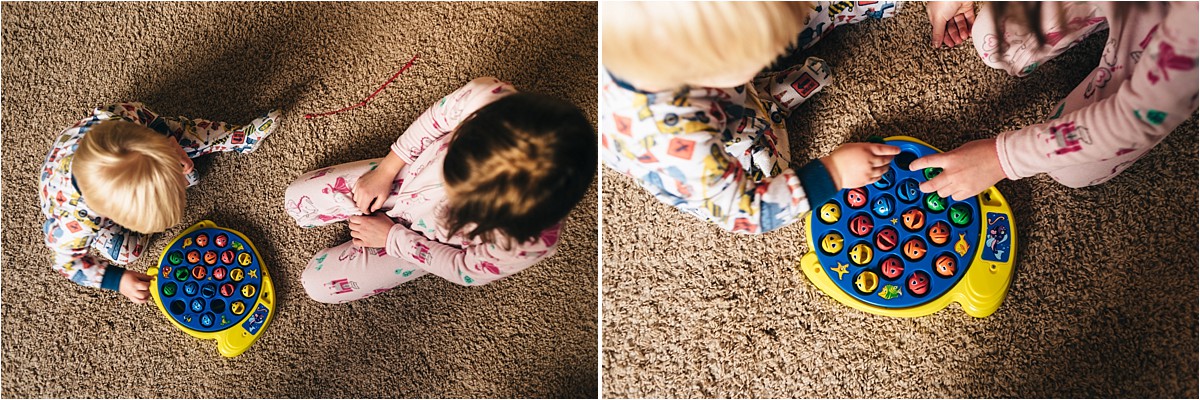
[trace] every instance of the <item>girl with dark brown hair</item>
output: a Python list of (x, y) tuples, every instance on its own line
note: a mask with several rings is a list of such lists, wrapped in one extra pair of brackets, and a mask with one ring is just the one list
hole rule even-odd
[(427, 109), (390, 148), (385, 157), (325, 168), (302, 175), (286, 191), (286, 209), (299, 225), (308, 227), (349, 220), (352, 241), (316, 252), (300, 278), (309, 296), (319, 302), (340, 303), (368, 297), (429, 273), (460, 285), (482, 285), (520, 271), (554, 254), (563, 220), (590, 187), (596, 168), (596, 138), (593, 126), (576, 106), (547, 96), (518, 92), (510, 85), (494, 78), (477, 78)]

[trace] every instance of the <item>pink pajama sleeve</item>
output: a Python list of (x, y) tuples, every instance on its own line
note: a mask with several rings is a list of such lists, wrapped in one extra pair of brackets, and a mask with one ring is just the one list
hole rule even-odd
[(1157, 143), (1197, 110), (1198, 77), (1197, 66), (1197, 5), (1193, 3), (1175, 8), (1160, 25), (1144, 38), (1121, 38), (1134, 42), (1124, 48), (1142, 50), (1138, 62), (1134, 64), (1130, 78), (1121, 84), (1116, 94), (1087, 106), (1064, 114), (1048, 122), (1002, 133), (997, 138), (997, 148), (1002, 168), (1009, 179), (1017, 179), (1076, 165), (1105, 160), (1150, 147)]

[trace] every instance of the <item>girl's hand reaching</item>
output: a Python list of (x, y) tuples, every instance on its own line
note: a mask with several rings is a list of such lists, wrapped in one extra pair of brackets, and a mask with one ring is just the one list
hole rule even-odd
[(950, 152), (928, 155), (913, 161), (908, 169), (915, 171), (930, 167), (943, 169), (938, 176), (920, 185), (920, 190), (925, 193), (937, 192), (939, 196), (960, 201), (977, 195), (1006, 177), (1000, 163), (996, 147), (996, 138), (974, 140)]
[(385, 246), (388, 235), (395, 222), (386, 215), (381, 214), (375, 215), (349, 216), (349, 225), (354, 245), (361, 247), (381, 248)]
[(874, 143), (848, 143), (837, 148), (829, 155), (821, 159), (830, 174), (837, 189), (861, 187), (876, 182), (888, 170), (888, 166), (891, 161), (901, 150), (897, 147)]
[(932, 28), (932, 47), (937, 48), (944, 44), (948, 47), (953, 47), (961, 43), (970, 37), (972, 27), (975, 21), (975, 12), (973, 2), (929, 2), (926, 6)]

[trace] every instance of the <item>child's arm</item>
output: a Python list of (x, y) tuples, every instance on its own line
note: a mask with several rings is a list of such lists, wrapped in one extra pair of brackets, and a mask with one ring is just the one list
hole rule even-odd
[(939, 167), (945, 169), (943, 173), (922, 185), (922, 190), (960, 199), (976, 195), (1005, 177), (1014, 180), (1071, 166), (1105, 160), (1151, 146), (1170, 133), (1197, 109), (1198, 80), (1197, 65), (1196, 4), (1180, 4), (1172, 6), (1186, 9), (1170, 11), (1166, 20), (1143, 41), (1144, 51), (1129, 77), (1112, 96), (1077, 110), (1063, 114), (1050, 121), (999, 134), (996, 139), (977, 140), (947, 153), (928, 156), (913, 162), (911, 168)]
[(399, 137), (378, 167), (362, 176), (357, 182), (352, 190), (356, 205), (365, 215), (378, 210), (389, 195), (397, 174), (404, 165), (411, 163), (434, 142), (453, 131), (461, 122), (476, 110), (508, 94), (515, 93), (515, 89), (510, 85), (492, 77), (481, 77), (473, 80), (445, 97), (429, 108)]
[(520, 271), (555, 253), (561, 225), (556, 225), (543, 231), (540, 237), (532, 242), (517, 244), (511, 249), (505, 249), (501, 246), (490, 244), (465, 244), (462, 249), (433, 240), (403, 225), (395, 223), (385, 215), (353, 216), (348, 219), (354, 245), (362, 247), (382, 247), (386, 254), (417, 264), (424, 270), (461, 285), (482, 285)]
[(107, 112), (119, 115), (176, 139), (192, 159), (215, 151), (235, 151), (241, 153), (253, 152), (273, 131), (277, 125), (276, 120), (280, 115), (280, 110), (274, 110), (244, 126), (236, 127), (228, 123), (201, 119), (189, 119), (185, 117), (172, 117), (162, 116), (149, 110), (141, 103), (132, 102), (118, 104), (98, 109), (96, 113)]
[(43, 227), (45, 244), (54, 252), (53, 269), (72, 281), (86, 287), (102, 288), (117, 291), (125, 269), (88, 255), (89, 246), (98, 231), (91, 223), (79, 221), (73, 218), (55, 215), (48, 217)]
[(1145, 149), (1169, 134), (1197, 109), (1198, 78), (1197, 65), (1197, 8), (1195, 3), (1180, 7), (1173, 7), (1166, 20), (1148, 36), (1144, 51), (1129, 77), (1112, 96), (1047, 122), (999, 134), (996, 147), (1003, 170), (1010, 179), (1017, 179), (1074, 165), (1107, 159), (1135, 150)]
[[(606, 131), (604, 145), (609, 151), (620, 154), (631, 175), (663, 202), (730, 231), (751, 234), (768, 232), (795, 222), (815, 204), (824, 203), (843, 187), (857, 187), (874, 182), (886, 169), (887, 162), (900, 150), (891, 146), (857, 143), (847, 144), (822, 160), (813, 160), (797, 169), (786, 168), (771, 177), (757, 177), (748, 175), (738, 159), (726, 152), (721, 133), (728, 129), (742, 129), (727, 126), (729, 118), (713, 100), (705, 98), (681, 98), (673, 103), (685, 105), (652, 104), (640, 93), (633, 103), (644, 105), (636, 112), (640, 117), (626, 118), (619, 116), (604, 119), (602, 129)], [(764, 139), (777, 133), (762, 132)]]
[(277, 120), (281, 115), (281, 110), (273, 110), (243, 126), (237, 127), (224, 122), (211, 121), (199, 118), (193, 119), (188, 119), (184, 117), (167, 117), (161, 116), (149, 126), (157, 130), (156, 125), (162, 122), (169, 130), (171, 136), (176, 137), (190, 158), (194, 158), (214, 152), (223, 151), (227, 152), (250, 153), (257, 149), (278, 125)]
[(451, 132), (464, 120), (478, 109), (502, 97), (517, 92), (511, 85), (492, 77), (483, 77), (475, 79), (438, 101), (419, 116), (391, 147), (392, 152), (406, 163), (412, 163), (431, 143)]
[(555, 253), (560, 229), (559, 224), (543, 232), (541, 238), (532, 243), (516, 244), (513, 249), (505, 249), (501, 246), (492, 244), (481, 244), (469, 245), (461, 249), (432, 240), (400, 224), (394, 224), (388, 234), (385, 249), (388, 254), (419, 265), (426, 271), (459, 285), (470, 286), (482, 285), (509, 276), (537, 263)]
[(353, 201), (363, 214), (369, 214), (381, 208), (386, 199), (390, 196), (398, 174), (406, 163), (394, 151), (390, 151), (375, 168), (365, 173), (356, 181), (352, 190)]

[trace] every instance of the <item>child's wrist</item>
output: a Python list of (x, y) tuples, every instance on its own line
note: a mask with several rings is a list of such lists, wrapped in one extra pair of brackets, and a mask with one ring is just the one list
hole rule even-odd
[(820, 158), (820, 160), (829, 174), (835, 190), (841, 190), (843, 187), (839, 169), (836, 162), (834, 161), (833, 154)]
[(114, 265), (109, 265), (106, 269), (101, 281), (100, 287), (107, 290), (119, 291), (120, 287), (120, 283), (125, 273), (125, 269)]
[(398, 174), (405, 164), (405, 161), (398, 156), (393, 150), (389, 150), (387, 155), (381, 160), (377, 168), (378, 169), (389, 172), (393, 175)]

